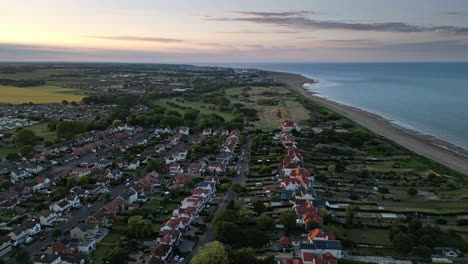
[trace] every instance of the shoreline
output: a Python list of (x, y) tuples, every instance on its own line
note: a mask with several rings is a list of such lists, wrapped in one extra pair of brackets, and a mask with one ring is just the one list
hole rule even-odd
[(453, 144), (430, 135), (421, 134), (416, 131), (406, 128), (397, 125), (391, 121), (379, 115), (351, 106), (340, 103), (318, 96), (316, 92), (310, 91), (303, 86), (308, 83), (316, 83), (316, 81), (299, 74), (283, 72), (275, 72), (271, 71), (275, 77), (297, 91), (304, 96), (337, 112), (377, 134), (393, 141), (410, 150), (462, 173), (468, 175), (468, 157), (462, 155), (468, 155), (467, 151)]

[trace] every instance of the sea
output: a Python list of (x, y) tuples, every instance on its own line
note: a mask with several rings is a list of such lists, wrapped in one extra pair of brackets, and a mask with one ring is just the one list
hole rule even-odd
[(412, 130), (418, 133), (435, 137), (453, 144), (468, 151), (468, 63), (222, 63), (212, 64), (207, 63), (202, 65), (241, 68), (247, 68), (296, 73), (319, 81), (319, 83), (305, 86), (310, 90), (316, 92), (319, 96), (382, 116), (398, 126)]

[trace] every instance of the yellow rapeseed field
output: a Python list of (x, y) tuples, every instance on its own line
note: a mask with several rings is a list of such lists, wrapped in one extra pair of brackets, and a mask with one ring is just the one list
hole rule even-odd
[(0, 103), (7, 103), (16, 104), (27, 103), (31, 102), (36, 104), (45, 103), (61, 103), (64, 99), (70, 102), (74, 101), (79, 103), (84, 96), (73, 94), (74, 89), (69, 89), (63, 88), (56, 86), (46, 86), (28, 87), (0, 86)]

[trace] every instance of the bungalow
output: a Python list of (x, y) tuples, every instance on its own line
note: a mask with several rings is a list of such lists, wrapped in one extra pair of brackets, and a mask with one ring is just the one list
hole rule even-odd
[(101, 211), (97, 211), (92, 215), (88, 217), (87, 218), (85, 222), (89, 225), (94, 225), (98, 226), (103, 227), (108, 225), (108, 219), (106, 215)]
[(25, 226), (21, 226), (12, 230), (8, 235), (10, 238), (13, 244), (13, 246), (17, 246), (24, 243), (27, 238), (29, 238), (30, 234), (30, 230)]
[(122, 176), (122, 172), (118, 169), (116, 168), (112, 170), (108, 172), (109, 173), (105, 176), (108, 178), (112, 180), (113, 181), (118, 181)]
[(43, 177), (38, 177), (34, 179), (36, 180), (35, 181), (36, 185), (33, 186), (33, 191), (35, 192), (39, 190), (44, 188), (48, 188), (50, 185), (50, 179)]
[(180, 127), (179, 129), (179, 133), (183, 135), (189, 135), (189, 130), (191, 130), (187, 127)]
[(155, 171), (152, 171), (138, 181), (134, 186), (135, 190), (142, 192), (153, 192), (154, 188), (160, 186), (159, 177), (159, 173)]
[(75, 238), (82, 240), (88, 239), (93, 237), (98, 233), (99, 229), (100, 228), (96, 225), (91, 225), (84, 223), (80, 223), (72, 229), (70, 231), (70, 237)]
[(158, 144), (154, 146), (154, 151), (157, 153), (159, 153), (165, 150), (165, 145), (163, 144)]
[(106, 217), (111, 218), (116, 218), (117, 214), (124, 210), (124, 203), (119, 199), (115, 199), (110, 202), (105, 204), (104, 206), (99, 209), (99, 212), (103, 213)]
[(155, 256), (162, 261), (164, 261), (169, 258), (170, 255), (172, 251), (172, 247), (166, 244), (158, 243), (155, 248), (151, 251), (151, 254)]
[(339, 259), (343, 257), (342, 249), (342, 245), (341, 241), (337, 240), (316, 240), (312, 243), (308, 242), (309, 243), (300, 243), (299, 247), (300, 249), (300, 254), (304, 260), (304, 254), (311, 253), (317, 255), (323, 255), (327, 253), (329, 253), (334, 257)]
[(226, 164), (209, 164), (208, 166), (208, 170), (216, 174), (224, 174), (226, 170)]
[(184, 151), (182, 151), (174, 153), (173, 157), (177, 160), (175, 161), (179, 161), (184, 160), (187, 158), (188, 151), (186, 150)]
[(290, 132), (295, 129), (295, 130), (299, 132), (300, 131), (300, 127), (295, 123), (297, 122), (291, 121), (285, 121), (281, 123), (280, 128), (283, 132)]
[(46, 226), (52, 226), (57, 220), (57, 215), (54, 211), (48, 210), (42, 210), (40, 213), (40, 221), (41, 225)]
[(209, 129), (204, 129), (202, 133), (203, 136), (211, 136), (212, 134), (212, 129), (208, 128)]
[(71, 173), (72, 176), (77, 178), (81, 178), (81, 177), (90, 175), (91, 173), (91, 169), (87, 167), (81, 168), (83, 167), (76, 167)]
[(40, 233), (42, 229), (40, 223), (32, 221), (28, 221), (23, 225), (25, 226), (29, 229), (29, 233), (31, 237), (32, 236)]
[(15, 181), (13, 182), (17, 182), (21, 181), (27, 177), (29, 177), (32, 175), (25, 170), (19, 169), (20, 170), (15, 170), (10, 173), (11, 180)]
[(131, 170), (136, 170), (140, 165), (140, 160), (138, 159), (134, 159), (134, 160), (130, 162), (127, 166), (128, 169)]
[(46, 161), (46, 157), (43, 155), (39, 153), (35, 153), (35, 155), (34, 153), (30, 159), (30, 161), (34, 163), (38, 162), (42, 162)]
[(180, 173), (182, 174), (177, 174), (175, 178), (175, 184), (182, 187), (189, 182), (192, 178), (190, 174), (184, 173)]
[(118, 195), (115, 199), (119, 199), (126, 205), (132, 204), (137, 201), (138, 197), (138, 193), (135, 191), (131, 189), (128, 190)]
[(35, 255), (33, 258), (33, 264), (60, 264), (61, 262), (61, 256), (57, 254), (50, 254), (40, 253), (39, 255)]
[(80, 253), (89, 254), (96, 249), (96, 240), (93, 238), (89, 239), (87, 239), (80, 242), (78, 246), (78, 252)]
[(71, 205), (67, 200), (63, 199), (62, 200), (54, 203), (49, 206), (49, 208), (50, 210), (55, 212), (58, 216), (61, 216), (67, 214), (71, 207)]
[(105, 168), (109, 167), (110, 165), (111, 167), (111, 162), (106, 159), (102, 159), (97, 162), (95, 164), (96, 167)]
[(196, 174), (200, 173), (200, 164), (198, 163), (190, 163), (187, 167), (187, 173), (192, 174)]
[(183, 173), (184, 172), (180, 165), (176, 162), (172, 163), (169, 167), (169, 170), (170, 174), (175, 175), (181, 173)]
[(0, 257), (2, 257), (7, 254), (12, 250), (11, 240), (10, 238), (5, 236), (4, 238), (3, 235), (0, 239)]

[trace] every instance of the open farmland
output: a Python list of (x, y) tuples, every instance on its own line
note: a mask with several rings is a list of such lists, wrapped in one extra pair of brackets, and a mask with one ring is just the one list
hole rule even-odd
[(79, 102), (84, 96), (77, 94), (76, 90), (63, 88), (56, 86), (46, 86), (28, 87), (0, 86), (0, 90), (2, 95), (0, 98), (0, 103), (7, 103), (16, 104), (27, 103), (31, 102), (36, 104), (53, 103), (59, 103), (63, 101), (63, 100)]

